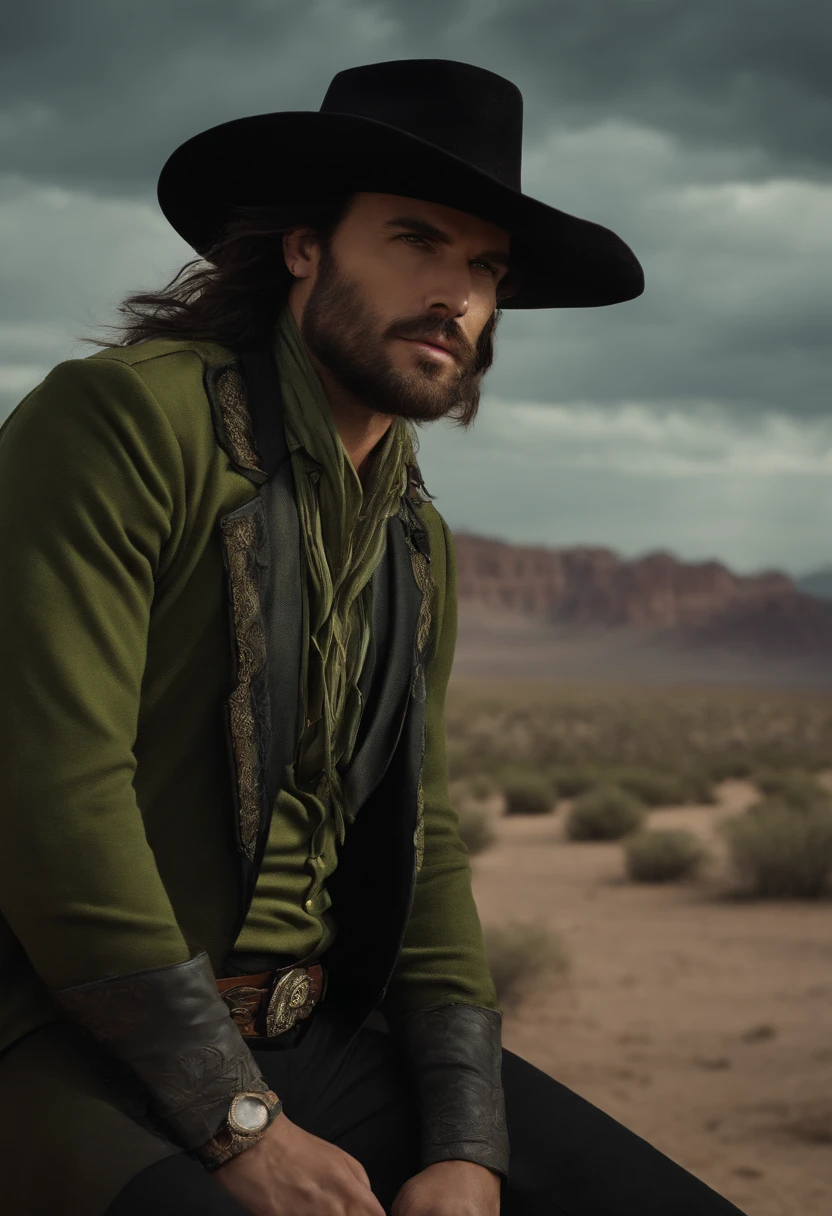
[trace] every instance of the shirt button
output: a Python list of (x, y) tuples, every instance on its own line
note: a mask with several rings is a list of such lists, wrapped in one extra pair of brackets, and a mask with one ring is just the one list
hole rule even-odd
[(311, 912), (313, 905), (313, 899), (307, 899), (304, 906), (307, 912)]

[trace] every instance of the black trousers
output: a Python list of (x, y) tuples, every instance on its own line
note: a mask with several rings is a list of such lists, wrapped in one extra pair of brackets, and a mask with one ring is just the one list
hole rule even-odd
[[(511, 1153), (510, 1176), (502, 1191), (501, 1216), (679, 1216), (743, 1216), (739, 1209), (625, 1127), (511, 1051), (504, 1051), (503, 1075)], [(380, 1204), (388, 1211), (400, 1186), (418, 1171), (419, 1130), (412, 1088), (394, 1037), (367, 1025), (350, 1038), (326, 1005), (320, 1006), (309, 1021), (262, 1050), (253, 1049), (263, 1075), (284, 1102), (285, 1114), (302, 1128), (344, 1149), (364, 1165)], [(239, 1216), (246, 1211), (196, 1162), (181, 1152), (144, 1170), (132, 1180), (108, 1208), (107, 1216)]]

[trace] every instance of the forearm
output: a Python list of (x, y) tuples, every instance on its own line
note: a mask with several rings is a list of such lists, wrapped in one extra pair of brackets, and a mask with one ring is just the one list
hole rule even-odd
[(57, 991), (52, 995), (68, 1019), (134, 1070), (150, 1094), (155, 1115), (162, 1120), (176, 1141), (186, 1150), (199, 1149), (222, 1127), (234, 1095), (242, 1091), (269, 1094), (269, 1087), (216, 988), (215, 977), (206, 953), (200, 950), (184, 962), (113, 977)]
[(395, 1027), (412, 1072), (420, 1105), (421, 1123), (421, 1168), (447, 1159), (464, 1160), (488, 1167), (506, 1178), (508, 1174), (509, 1148), (502, 1079), (501, 1013), (467, 1005), (450, 1005), (410, 1014)]

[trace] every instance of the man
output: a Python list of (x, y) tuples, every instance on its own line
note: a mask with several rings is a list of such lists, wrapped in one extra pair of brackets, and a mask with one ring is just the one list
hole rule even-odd
[(223, 125), (194, 138), (172, 155), (160, 177), (159, 202), (172, 224), (204, 258), (160, 293), (131, 297), (121, 340), (88, 359), (62, 363), (14, 411), (0, 438), (4, 575), (0, 970), (0, 1102), (6, 1207), (38, 1216), (253, 1213), (257, 1216), (496, 1216), (503, 1213), (736, 1213), (734, 1207), (608, 1117), (500, 1046), (500, 1017), (448, 788), (442, 711), (456, 631), (454, 550), (447, 526), (428, 498), (415, 457), (415, 424), (449, 416), (468, 427), (476, 414), (500, 307), (598, 306), (636, 297), (644, 286), (638, 261), (615, 235), (521, 194), (521, 95), (507, 80), (474, 66), (439, 60), (370, 65), (337, 74), (318, 114), (270, 114)]

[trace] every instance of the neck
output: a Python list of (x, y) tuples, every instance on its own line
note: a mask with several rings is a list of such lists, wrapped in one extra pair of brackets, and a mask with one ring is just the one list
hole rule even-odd
[(380, 414), (370, 409), (337, 383), (328, 371), (310, 354), (324, 388), (341, 441), (363, 485), (367, 473), (370, 454), (387, 432), (393, 421), (393, 416)]

